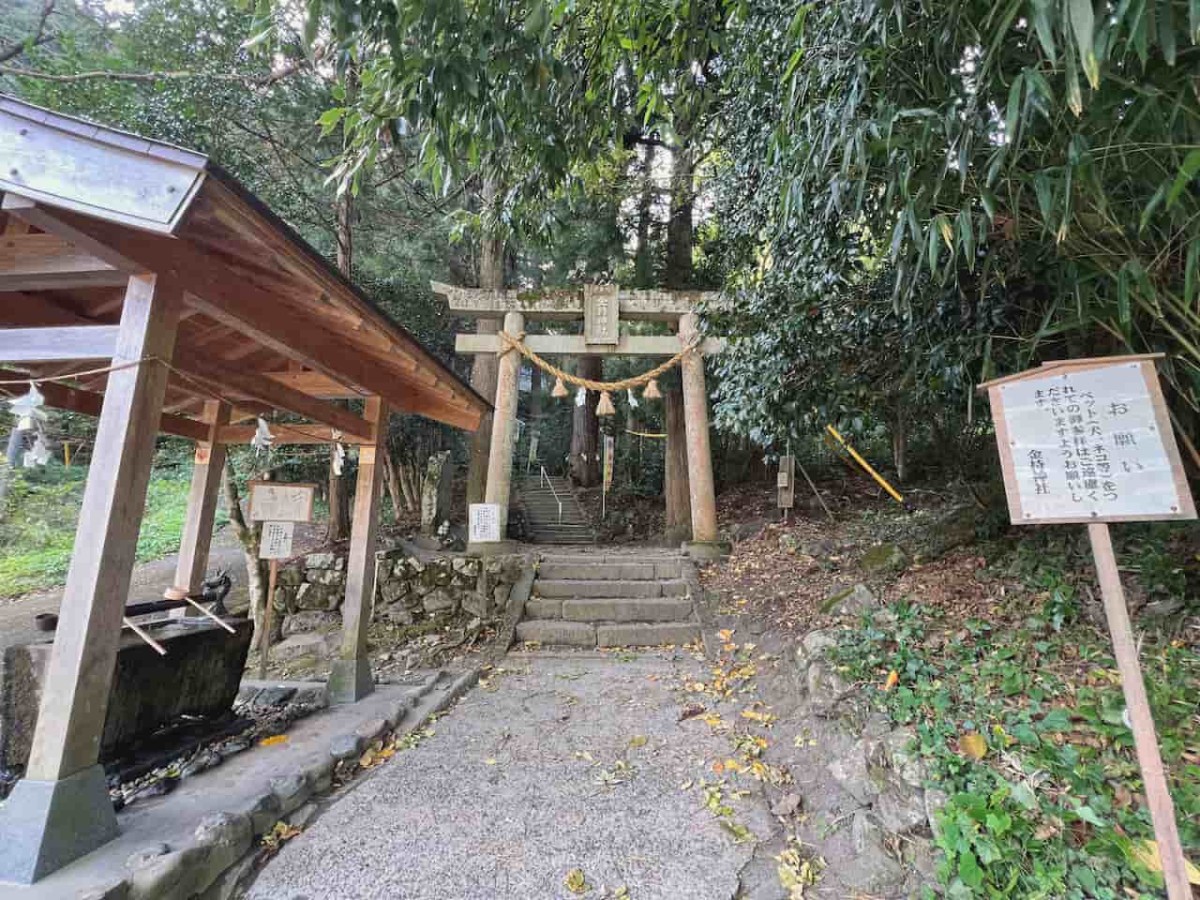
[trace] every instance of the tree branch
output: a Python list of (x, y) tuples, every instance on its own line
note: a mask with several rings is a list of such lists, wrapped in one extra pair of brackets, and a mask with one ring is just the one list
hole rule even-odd
[(48, 20), (54, 9), (56, 0), (45, 0), (33, 33), (25, 40), (12, 42), (0, 48), (0, 64), (19, 56), (28, 46), (37, 46), (50, 40), (51, 36), (45, 31)]
[[(67, 74), (48, 73), (22, 67), (0, 65), (0, 74), (28, 78), (57, 83), (75, 83), (94, 80), (152, 84), (162, 81), (197, 79), (209, 79), (217, 81), (239, 83), (249, 86), (270, 86), (294, 74), (302, 68), (302, 61), (292, 60), (280, 69), (261, 75), (246, 75), (235, 73), (212, 73), (189, 71), (124, 72), (101, 70)], [(6, 58), (0, 52), (0, 61)]]

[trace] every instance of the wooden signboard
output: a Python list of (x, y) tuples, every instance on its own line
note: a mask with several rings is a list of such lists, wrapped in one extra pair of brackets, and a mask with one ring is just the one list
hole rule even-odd
[(789, 454), (781, 457), (777, 475), (778, 505), (783, 511), (794, 507), (795, 491), (795, 457)]
[(498, 504), (474, 503), (469, 506), (469, 543), (477, 543), (498, 542), (502, 540), (500, 532), (500, 508)]
[(259, 558), (271, 560), (286, 559), (292, 555), (294, 528), (295, 523), (291, 521), (269, 521), (263, 523), (261, 535)]
[(1155, 355), (1056, 362), (983, 385), (989, 395), (1012, 521), (1017, 525), (1087, 523), (1103, 600), (1160, 857), (1169, 900), (1191, 900), (1192, 893), (1142, 673), (1108, 523), (1196, 518), (1196, 509), (1184, 473), (1154, 365)]
[(316, 485), (309, 483), (289, 483), (266, 481), (252, 481), (248, 484), (250, 499), (249, 507), (251, 520), (258, 522), (311, 522), (316, 489)]
[(1152, 360), (1118, 358), (1112, 361), (1052, 365), (987, 384), (1011, 514), (1014, 524), (1115, 522), (1195, 518), (1196, 514)]
[(584, 340), (587, 345), (616, 345), (619, 341), (619, 288), (615, 285), (585, 285), (584, 290)]

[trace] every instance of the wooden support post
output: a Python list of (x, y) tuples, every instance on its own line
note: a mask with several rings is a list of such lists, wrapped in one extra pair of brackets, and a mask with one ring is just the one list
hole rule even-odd
[(1169, 900), (1191, 900), (1192, 895), (1173, 805), (1168, 788), (1152, 715), (1144, 684), (1128, 610), (1107, 523), (1089, 524), (1088, 529), (1118, 669), (1120, 674), (1145, 792), (1161, 860)]
[[(497, 386), (490, 447), (485, 502), (499, 506), (500, 535), (502, 542), (506, 536), (518, 398), (518, 374), (522, 356), (515, 350), (511, 350), (500, 357), (497, 375)], [(524, 331), (524, 316), (519, 312), (510, 312), (505, 315), (504, 330), (514, 338)]]
[(343, 621), (343, 638), (338, 659), (334, 661), (328, 683), (330, 702), (343, 703), (356, 701), (373, 691), (373, 680), (366, 652), (366, 636), (371, 616), (375, 585), (375, 555), (383, 465), (382, 455), (386, 447), (388, 418), (388, 406), (380, 397), (370, 397), (365, 403), (364, 416), (373, 428), (373, 443), (360, 446), (350, 543), (347, 560), (346, 594), (342, 609)]
[[(101, 766), (97, 763), (159, 420), (168, 374), (164, 365), (148, 362), (113, 372), (108, 378), (56, 635), (47, 669), (26, 777), (19, 782), (0, 813), (0, 833), (6, 835), (0, 850), (0, 880), (31, 883), (101, 845), (118, 833)], [(171, 360), (182, 301), (174, 285), (157, 284), (154, 275), (130, 277), (113, 359), (116, 364), (152, 357)]]
[(259, 643), (259, 654), (258, 677), (261, 681), (266, 679), (269, 662), (269, 653), (272, 635), (273, 622), (274, 600), (278, 575), (278, 559), (272, 558), (269, 562), (269, 573), (265, 607), (263, 615), (262, 628)]
[(230, 408), (228, 404), (218, 401), (207, 401), (204, 407), (203, 420), (208, 427), (207, 440), (197, 442), (194, 459), (194, 467), (174, 583), (174, 590), (185, 595), (197, 594), (202, 586), (208, 562), (215, 515), (226, 454), (226, 446), (219, 441), (219, 431), (229, 422)]

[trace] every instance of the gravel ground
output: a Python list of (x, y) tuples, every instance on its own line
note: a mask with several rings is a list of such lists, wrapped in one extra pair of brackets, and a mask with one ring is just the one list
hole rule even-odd
[[(717, 900), (734, 897), (755, 842), (738, 842), (706, 806), (700, 779), (712, 781), (711, 762), (728, 754), (728, 742), (693, 720), (680, 722), (682, 680), (695, 677), (701, 666), (688, 654), (625, 654), (516, 654), (504, 659), (505, 670), (484, 682), (433, 727), (434, 734), (384, 765), (329, 805), (320, 818), (264, 868), (247, 895), (254, 900), (319, 900), (326, 897), (419, 900), (491, 900), (575, 897), (566, 884), (574, 870), (581, 870), (591, 898), (630, 896), (634, 900)], [(760, 793), (725, 799), (739, 822), (761, 837), (773, 827)]]

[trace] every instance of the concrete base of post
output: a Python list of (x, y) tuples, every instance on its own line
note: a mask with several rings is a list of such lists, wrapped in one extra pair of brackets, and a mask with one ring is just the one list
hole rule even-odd
[(683, 543), (681, 549), (685, 555), (698, 561), (713, 561), (723, 559), (729, 556), (732, 551), (732, 543), (725, 541), (691, 541)]
[(496, 541), (467, 543), (466, 555), (480, 558), (513, 554), (518, 552), (518, 542), (513, 540)]
[(343, 704), (357, 702), (374, 691), (374, 681), (368, 659), (335, 659), (326, 685), (330, 704)]
[(97, 764), (58, 781), (20, 780), (0, 811), (0, 832), (5, 836), (0, 843), (0, 881), (28, 885), (98, 848), (118, 835), (118, 827), (102, 767)]

